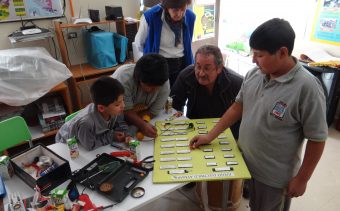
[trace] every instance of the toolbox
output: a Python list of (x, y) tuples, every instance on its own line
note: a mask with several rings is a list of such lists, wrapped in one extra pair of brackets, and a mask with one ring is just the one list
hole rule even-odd
[(106, 153), (103, 153), (96, 158), (81, 169), (73, 172), (72, 175), (72, 180), (100, 193), (111, 200), (115, 202), (120, 202), (129, 194), (132, 189), (148, 175), (148, 170), (141, 167), (135, 166), (131, 163), (126, 161), (110, 155)]

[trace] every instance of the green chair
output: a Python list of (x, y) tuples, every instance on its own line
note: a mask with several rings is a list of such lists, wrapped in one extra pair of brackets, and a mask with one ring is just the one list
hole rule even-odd
[(32, 141), (32, 136), (24, 119), (20, 116), (17, 116), (4, 120), (0, 122), (0, 152), (2, 152), (25, 141), (29, 141), (29, 146), (31, 147), (33, 146)]
[(80, 112), (80, 111), (81, 110), (77, 111), (67, 116), (66, 115), (65, 122), (66, 122), (70, 120)]

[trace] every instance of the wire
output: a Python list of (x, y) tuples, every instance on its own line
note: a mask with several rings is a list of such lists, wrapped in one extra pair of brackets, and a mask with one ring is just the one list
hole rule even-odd
[[(161, 131), (163, 131), (158, 135), (161, 136), (166, 132), (168, 132), (179, 133), (184, 131), (188, 133), (188, 132), (192, 132), (195, 131), (195, 127), (193, 123), (189, 122), (185, 122), (185, 123), (181, 125), (187, 125), (189, 126), (185, 129), (179, 130), (177, 129), (176, 131), (176, 127), (172, 127), (171, 129), (171, 126), (178, 126), (173, 123), (169, 122), (167, 122), (166, 124), (165, 122), (164, 128), (161, 128), (158, 126), (155, 127), (160, 130)], [(169, 126), (167, 129), (166, 126)], [(176, 135), (178, 134), (173, 134)]]
[(27, 23), (32, 23), (33, 26), (37, 28), (40, 28), (35, 25), (37, 24), (34, 24), (32, 20), (27, 20), (29, 21), (24, 22), (22, 26), (22, 28), (25, 28)]
[(63, 0), (63, 14), (61, 15), (65, 16), (66, 2), (66, 0)]
[(81, 196), (87, 188), (85, 185), (81, 193)]
[(51, 37), (54, 48), (56, 60), (58, 60), (58, 56), (57, 52), (56, 45), (55, 41), (53, 37)]
[[(90, 92), (90, 88), (87, 82), (86, 83), (86, 79), (83, 69), (82, 62), (80, 62), (79, 65), (80, 69), (83, 79), (85, 82), (85, 84), (89, 92)], [(82, 52), (80, 51), (76, 51), (78, 50), (74, 41), (74, 39), (72, 39), (73, 49), (74, 47), (74, 52)], [(90, 95), (89, 95), (92, 102), (93, 102), (92, 96)], [(78, 39), (77, 40), (78, 42)]]
[[(66, 41), (64, 35), (63, 31), (62, 33), (62, 37), (63, 41), (65, 44), (66, 51), (69, 52), (68, 49)], [(67, 53), (67, 59), (70, 65), (71, 65), (71, 62), (69, 57), (69, 53)]]

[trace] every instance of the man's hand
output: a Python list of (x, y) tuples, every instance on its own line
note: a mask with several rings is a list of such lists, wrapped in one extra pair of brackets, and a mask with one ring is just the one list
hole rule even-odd
[(191, 149), (195, 149), (199, 147), (201, 145), (207, 144), (211, 142), (211, 141), (207, 135), (198, 135), (194, 137), (190, 140), (190, 144), (189, 145)]
[(157, 136), (157, 131), (156, 127), (155, 127), (149, 123), (146, 123), (145, 121), (145, 123), (141, 129), (141, 131), (144, 135), (152, 138), (156, 138)]
[(122, 142), (125, 141), (125, 133), (120, 131), (115, 131), (115, 135), (116, 139), (118, 142)]
[(307, 185), (307, 181), (303, 180), (302, 180), (297, 176), (295, 177), (293, 177), (291, 181), (289, 183), (287, 189), (287, 196), (293, 198), (293, 197), (297, 197), (302, 196), (305, 192)]

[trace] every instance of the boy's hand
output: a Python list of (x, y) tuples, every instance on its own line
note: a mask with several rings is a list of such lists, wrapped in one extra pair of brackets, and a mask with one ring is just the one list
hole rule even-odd
[(173, 116), (177, 118), (182, 116), (183, 114), (183, 112), (179, 111), (177, 111)]
[(157, 137), (157, 130), (154, 126), (150, 124), (145, 122), (145, 124), (144, 124), (142, 129), (141, 127), (141, 132), (146, 136), (153, 138)]
[(199, 148), (200, 145), (209, 144), (211, 141), (208, 137), (207, 135), (198, 135), (194, 137), (190, 140), (189, 148), (190, 146), (190, 149), (194, 149)]
[(129, 142), (134, 138), (132, 137), (128, 135), (129, 136), (125, 136), (125, 142), (128, 146)]
[(115, 131), (115, 135), (116, 139), (118, 142), (122, 142), (125, 141), (125, 133), (120, 131)]
[(297, 197), (301, 196), (305, 193), (308, 181), (300, 179), (298, 176), (296, 176), (292, 178), (288, 185), (287, 190), (287, 196), (292, 198), (293, 197)]

